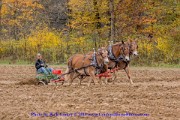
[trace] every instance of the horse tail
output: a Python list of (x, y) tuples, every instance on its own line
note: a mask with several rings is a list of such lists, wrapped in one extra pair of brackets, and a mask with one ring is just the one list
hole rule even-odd
[(67, 67), (65, 73), (67, 73), (65, 76), (65, 80), (69, 80), (70, 79), (70, 75), (73, 70), (72, 63), (72, 61), (74, 56), (73, 56), (71, 57), (70, 57), (67, 63)]
[(69, 74), (67, 74), (70, 72), (68, 67), (67, 66), (65, 73), (68, 73), (63, 77), (65, 77), (65, 80), (68, 80), (69, 78)]
[(69, 58), (67, 65), (68, 63), (69, 72), (73, 70), (72, 64), (73, 58), (75, 55), (71, 57), (70, 56), (70, 60)]

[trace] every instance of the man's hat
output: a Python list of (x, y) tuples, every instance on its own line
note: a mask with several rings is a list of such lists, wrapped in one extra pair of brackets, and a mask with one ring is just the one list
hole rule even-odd
[(37, 55), (38, 56), (42, 56), (39, 52)]

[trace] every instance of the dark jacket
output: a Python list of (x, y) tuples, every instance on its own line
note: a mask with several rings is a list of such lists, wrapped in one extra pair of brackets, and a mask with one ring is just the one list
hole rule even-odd
[[(37, 70), (42, 67), (47, 67), (47, 64), (46, 66), (45, 61), (38, 59), (35, 64), (35, 66)], [(42, 63), (43, 65), (44, 66), (41, 65)]]

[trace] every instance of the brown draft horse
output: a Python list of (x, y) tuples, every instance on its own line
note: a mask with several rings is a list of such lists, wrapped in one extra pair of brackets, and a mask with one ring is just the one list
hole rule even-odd
[[(108, 69), (114, 69), (118, 67), (118, 63), (121, 61), (123, 61), (127, 63), (130, 61), (130, 49), (129, 44), (126, 43), (122, 41), (122, 42), (117, 43), (112, 45), (108, 47), (108, 59), (109, 57)], [(114, 81), (115, 78), (116, 80), (116, 75), (114, 71), (113, 74), (114, 78), (114, 80), (112, 77), (111, 79), (113, 79), (113, 84), (114, 82)], [(106, 85), (107, 83), (107, 78), (105, 81)]]
[[(134, 40), (129, 40), (125, 43), (129, 45), (130, 53), (130, 57), (133, 56), (138, 56), (138, 43), (136, 39)], [(119, 61), (117, 66), (119, 71), (120, 70), (124, 69), (128, 77), (128, 79), (129, 79), (131, 84), (133, 84), (133, 82), (130, 75), (129, 66), (129, 62), (124, 61), (120, 61), (120, 63)], [(114, 83), (115, 79), (116, 81), (117, 76), (114, 72), (114, 76), (113, 83)]]
[(97, 80), (95, 74), (97, 74), (98, 71), (102, 69), (100, 68), (104, 68), (109, 61), (108, 57), (108, 53), (106, 49), (106, 48), (103, 47), (99, 49), (97, 53), (95, 53), (91, 52), (85, 55), (83, 54), (77, 54), (71, 57), (70, 58), (68, 61), (68, 66), (65, 72), (70, 74), (65, 75), (65, 79), (68, 80), (69, 80), (69, 85), (71, 85), (74, 79), (78, 77), (79, 77), (81, 83), (81, 79), (82, 79), (87, 76), (90, 76), (91, 80), (89, 82), (88, 86), (90, 86), (91, 82), (95, 82)]
[[(131, 59), (130, 58), (129, 54), (130, 55), (129, 45), (125, 43), (123, 41), (112, 45), (110, 49), (112, 49), (112, 53), (115, 58), (114, 61), (109, 54), (109, 57), (108, 55), (110, 62), (109, 60), (108, 67), (110, 69), (112, 69), (117, 67), (117, 63), (122, 60), (127, 62)], [(110, 50), (107, 51), (110, 52)]]

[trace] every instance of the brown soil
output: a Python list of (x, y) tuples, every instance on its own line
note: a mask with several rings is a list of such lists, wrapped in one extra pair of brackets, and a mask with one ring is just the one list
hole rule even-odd
[[(124, 71), (119, 71), (118, 75), (118, 79), (114, 85), (111, 83), (101, 86), (98, 84), (87, 87), (87, 80), (84, 80), (82, 85), (80, 87), (77, 83), (78, 80), (75, 80), (72, 86), (63, 85), (65, 86), (52, 84), (45, 86), (37, 86), (35, 80), (35, 75), (36, 77), (34, 66), (21, 66), (1, 65), (0, 68), (0, 119), (8, 120), (13, 119), (17, 120), (34, 119), (69, 119), (82, 119), (86, 120), (97, 119), (97, 120), (106, 119), (121, 120), (119, 119), (128, 120), (132, 120), (136, 119), (141, 120), (155, 120), (159, 119), (176, 120), (180, 119), (180, 69), (170, 68), (131, 68), (131, 72), (134, 85), (130, 85), (128, 80)], [(96, 117), (86, 116), (85, 117), (79, 116), (68, 117), (63, 116), (53, 117), (35, 117), (31, 115), (32, 112), (37, 113), (47, 113), (51, 112), (56, 113), (74, 113), (78, 112), (89, 113), (127, 113), (125, 112), (134, 113), (146, 113), (150, 115), (148, 116), (131, 117), (125, 116), (124, 117), (120, 116), (104, 117), (100, 116)]]

